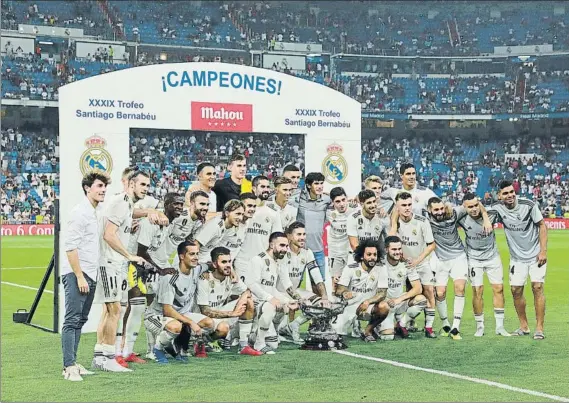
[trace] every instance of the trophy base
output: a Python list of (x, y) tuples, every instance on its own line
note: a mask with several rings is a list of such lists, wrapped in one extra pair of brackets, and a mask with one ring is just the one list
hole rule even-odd
[(338, 350), (342, 350), (348, 347), (344, 342), (341, 336), (335, 335), (331, 337), (319, 337), (309, 336), (305, 339), (305, 343), (299, 349), (306, 350), (318, 350), (323, 351)]

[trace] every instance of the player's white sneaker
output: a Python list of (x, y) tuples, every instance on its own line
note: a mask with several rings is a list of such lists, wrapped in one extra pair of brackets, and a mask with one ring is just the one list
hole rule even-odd
[(268, 346), (264, 346), (261, 350), (257, 350), (260, 351), (265, 355), (274, 355), (276, 354), (275, 350)]
[(484, 327), (480, 327), (479, 329), (478, 327), (474, 335), (476, 337), (480, 337), (484, 336)]
[(95, 373), (95, 372), (88, 370), (83, 366), (81, 364), (75, 363), (75, 366), (79, 369), (79, 373), (81, 376), (90, 375), (94, 375)]
[(512, 335), (510, 333), (506, 331), (504, 327), (498, 327), (500, 328), (496, 328), (495, 332), (497, 336), (498, 335), (506, 337), (511, 337)]
[(105, 371), (112, 372), (132, 372), (132, 370), (128, 368), (126, 368), (122, 366), (113, 358), (109, 358), (105, 357), (102, 365), (102, 369)]
[(153, 352), (151, 351), (149, 352), (147, 352), (145, 356), (146, 359), (154, 361), (156, 358)]
[(63, 375), (65, 380), (74, 381), (74, 382), (79, 381), (84, 381), (79, 372), (79, 368), (75, 365), (71, 365), (73, 366), (66, 367), (63, 371)]

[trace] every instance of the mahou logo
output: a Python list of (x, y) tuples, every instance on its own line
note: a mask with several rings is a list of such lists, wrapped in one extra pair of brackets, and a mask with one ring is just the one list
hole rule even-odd
[(216, 103), (208, 102), (191, 102), (191, 126), (192, 130), (220, 131), (223, 132), (252, 132), (252, 105), (248, 104)]

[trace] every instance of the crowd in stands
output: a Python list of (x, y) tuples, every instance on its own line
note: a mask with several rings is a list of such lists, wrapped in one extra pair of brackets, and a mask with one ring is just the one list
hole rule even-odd
[[(512, 179), (520, 195), (537, 201), (547, 216), (569, 216), (569, 137), (538, 137), (528, 134), (501, 139), (479, 140), (472, 138), (457, 138), (431, 133), (407, 138), (381, 137), (362, 140), (362, 172), (364, 176), (375, 174), (383, 179), (385, 187), (397, 185), (399, 180), (398, 170), (403, 162), (412, 161), (418, 168), (419, 182), (429, 187), (446, 200), (453, 203), (461, 203), (463, 195), (469, 190), (478, 194), (487, 205), (497, 201), (497, 185), (501, 179)], [(185, 190), (196, 180), (195, 169), (200, 162), (207, 161), (214, 163), (219, 178), (224, 178), (231, 153), (244, 153), (248, 159), (248, 175), (252, 177), (262, 174), (271, 178), (279, 175), (279, 168), (291, 162), (304, 169), (305, 150), (302, 135), (246, 134), (228, 137), (220, 133), (169, 131), (136, 128), (131, 134), (130, 154), (132, 163), (151, 173), (152, 183), (150, 193), (159, 198), (169, 192)], [(2, 132), (2, 217), (5, 222), (42, 222), (53, 216), (53, 202), (58, 191), (58, 148), (56, 135), (46, 130), (40, 133), (9, 129)]]
[(57, 136), (54, 131), (31, 132), (10, 128), (1, 132), (2, 158), (1, 164), (2, 170), (1, 189), (0, 194), (2, 219), (4, 223), (50, 223), (54, 214), (54, 202), (58, 194), (59, 150)]

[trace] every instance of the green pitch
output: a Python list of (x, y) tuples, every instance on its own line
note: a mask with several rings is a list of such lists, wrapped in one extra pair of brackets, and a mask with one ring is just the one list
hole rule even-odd
[[(172, 363), (166, 367), (152, 363), (134, 366), (134, 373), (124, 374), (99, 373), (80, 383), (65, 382), (61, 375), (61, 352), (59, 336), (12, 323), (12, 313), (20, 308), (29, 308), (36, 292), (5, 283), (38, 287), (52, 252), (52, 239), (48, 237), (3, 237), (2, 242), (2, 360), (1, 401), (381, 401), (550, 401), (547, 398), (456, 378), (333, 353), (301, 351), (287, 344), (281, 345), (276, 356), (242, 357), (233, 352), (213, 354), (207, 359), (191, 359), (189, 364)], [(473, 338), (474, 324), (469, 291), (462, 324), (463, 341), (453, 341), (447, 338), (428, 340), (418, 333), (412, 335), (412, 339), (366, 344), (348, 338), (349, 352), (495, 382), (517, 388), (549, 394), (569, 400), (568, 296), (569, 274), (569, 232), (550, 231), (546, 291), (547, 309), (544, 341), (534, 341), (530, 338), (502, 338), (495, 336), (490, 287), (486, 287), (485, 299), (486, 335), (480, 339)], [(49, 326), (52, 320), (51, 309), (53, 294), (46, 294), (33, 322)], [(89, 367), (95, 339), (91, 333), (82, 339), (78, 361)], [(508, 288), (506, 294), (506, 328), (512, 332), (518, 324)], [(530, 327), (535, 323), (531, 290), (526, 287)], [(502, 257), (508, 257), (503, 233), (498, 233)], [(137, 352), (145, 349), (144, 331), (137, 344)], [(452, 292), (449, 288), (449, 310), (452, 309)], [(52, 281), (47, 289), (54, 290)], [(439, 327), (438, 316), (434, 326)]]

